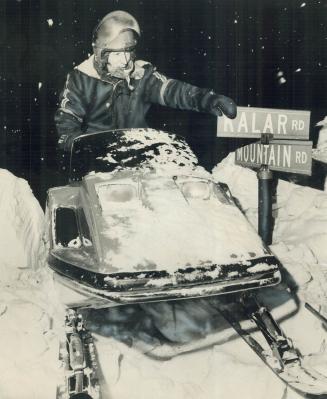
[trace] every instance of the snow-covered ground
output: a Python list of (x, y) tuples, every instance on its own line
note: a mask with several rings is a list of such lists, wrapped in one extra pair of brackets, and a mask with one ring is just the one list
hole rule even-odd
[[(234, 332), (218, 317), (210, 299), (182, 301), (174, 304), (160, 303), (151, 306), (116, 308), (89, 313), (87, 321), (94, 332), (102, 375), (104, 399), (143, 398), (193, 398), (218, 399), (236, 398), (241, 395), (243, 399), (282, 398), (298, 398), (293, 391), (286, 391), (285, 387)], [(0, 266), (0, 329), (1, 333), (0, 350), (0, 397), (7, 399), (21, 398), (28, 399), (54, 399), (56, 382), (60, 377), (58, 357), (58, 338), (62, 332), (60, 325), (63, 315), (63, 308), (53, 288), (50, 276), (44, 270), (44, 249), (42, 245), (42, 211), (26, 182), (3, 170), (0, 174), (1, 193), (0, 197), (1, 245)], [(279, 181), (274, 209), (276, 220), (272, 250), (279, 258), (289, 273), (289, 284), (296, 289), (302, 304), (297, 313), (282, 324), (286, 332), (302, 350), (304, 356), (314, 353), (319, 355), (307, 357), (307, 361), (327, 374), (327, 364), (324, 349), (326, 334), (320, 322), (303, 307), (305, 300), (327, 315), (327, 283), (325, 275), (327, 271), (327, 193), (286, 182)], [(212, 171), (213, 178), (227, 183), (252, 224), (256, 227), (257, 211), (257, 183), (255, 173), (247, 169), (234, 165), (234, 154), (230, 155)], [(284, 305), (274, 311), (276, 316), (281, 312), (289, 312), (297, 307), (284, 291), (265, 290), (261, 297), (272, 304), (284, 297)], [(153, 332), (155, 325), (163, 335), (176, 342), (174, 347)], [(182, 342), (184, 354), (170, 358)], [(197, 344), (198, 350), (189, 352)]]
[(323, 120), (317, 123), (317, 126), (321, 126), (319, 133), (319, 135), (317, 144), (316, 149), (313, 150), (313, 158), (319, 161), (323, 162), (327, 164), (327, 115)]
[(38, 271), (39, 265), (44, 257), (40, 245), (43, 228), (44, 218), (43, 212), (25, 180), (17, 178), (5, 170), (0, 170), (0, 255), (0, 351), (1, 355), (0, 370), (0, 397), (8, 399), (21, 397), (25, 399), (47, 397), (52, 397), (55, 390), (55, 380), (54, 376), (58, 365), (56, 336), (51, 327), (52, 323), (50, 314), (56, 314), (51, 310), (56, 300), (49, 300), (51, 293), (47, 294), (45, 280)]

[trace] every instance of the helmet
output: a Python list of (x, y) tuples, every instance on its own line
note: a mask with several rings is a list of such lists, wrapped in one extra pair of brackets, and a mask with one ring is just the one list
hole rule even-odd
[(111, 51), (131, 51), (136, 47), (138, 39), (140, 35), (140, 28), (138, 23), (134, 17), (128, 13), (123, 11), (115, 11), (108, 14), (98, 23), (93, 32), (93, 40), (92, 45), (94, 50), (95, 58), (100, 61), (102, 50)]

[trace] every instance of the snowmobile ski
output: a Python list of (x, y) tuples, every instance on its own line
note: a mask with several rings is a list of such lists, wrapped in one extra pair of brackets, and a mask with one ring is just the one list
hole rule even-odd
[[(284, 333), (271, 314), (266, 307), (260, 305), (253, 294), (246, 293), (241, 296), (233, 296), (233, 301), (222, 301), (218, 309), (220, 313), (231, 325), (240, 336), (255, 352), (272, 371), (289, 387), (305, 398), (312, 398), (327, 399), (327, 377), (312, 369), (305, 366), (303, 358), (298, 350), (294, 347), (292, 342)], [(263, 340), (258, 337), (258, 329), (264, 338)], [(248, 325), (250, 319), (252, 325)], [(255, 329), (252, 327), (255, 323)]]
[(57, 387), (57, 394), (56, 399), (100, 399), (100, 386), (97, 375), (98, 364), (92, 335), (84, 325), (82, 315), (77, 313), (75, 309), (68, 309), (65, 318), (65, 339), (60, 342), (59, 358), (64, 372), (64, 382)]
[(317, 310), (308, 303), (305, 303), (305, 308), (309, 310), (318, 320), (320, 320), (325, 328), (327, 327), (327, 321), (326, 317), (325, 317)]

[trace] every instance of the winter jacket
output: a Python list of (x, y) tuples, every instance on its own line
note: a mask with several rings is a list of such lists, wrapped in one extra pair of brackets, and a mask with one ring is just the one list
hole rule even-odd
[(124, 128), (135, 128), (148, 127), (145, 118), (151, 104), (154, 103), (180, 109), (200, 111), (210, 111), (210, 104), (217, 95), (208, 89), (202, 89), (175, 79), (170, 79), (158, 72), (154, 66), (149, 63), (139, 60), (135, 62), (135, 69), (131, 76), (129, 86), (126, 80), (110, 77), (101, 79), (94, 66), (94, 56), (92, 56), (75, 68), (67, 77), (65, 86), (60, 98), (60, 105), (55, 115), (55, 120), (60, 144), (64, 145), (68, 138), (74, 137), (82, 133), (87, 133)]

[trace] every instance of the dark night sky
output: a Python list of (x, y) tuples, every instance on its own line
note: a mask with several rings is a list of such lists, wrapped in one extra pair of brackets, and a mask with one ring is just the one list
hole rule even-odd
[[(311, 137), (314, 142), (317, 138), (316, 123), (327, 115), (327, 18), (327, 4), (324, 0), (111, 0), (0, 0), (0, 39), (1, 43), (0, 82), (1, 105), (0, 116), (1, 166), (28, 180), (37, 196), (42, 199), (45, 188), (54, 182), (56, 139), (53, 124), (53, 115), (67, 72), (84, 60), (91, 51), (91, 32), (98, 20), (110, 11), (120, 9), (130, 12), (138, 19), (143, 33), (139, 50), (139, 58), (151, 61), (164, 74), (199, 86), (212, 88), (217, 92), (232, 97), (238, 105), (292, 109), (311, 110)], [(213, 116), (169, 109), (155, 106), (149, 115), (149, 123), (152, 127), (163, 128), (186, 136), (205, 167), (209, 168), (240, 143), (230, 139), (216, 139), (216, 121)]]

